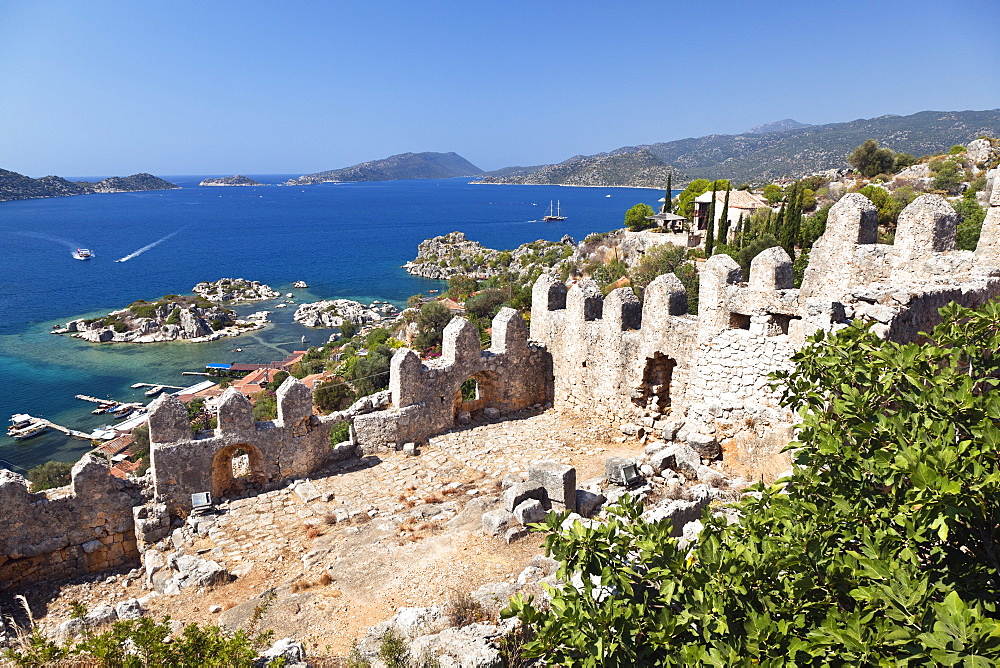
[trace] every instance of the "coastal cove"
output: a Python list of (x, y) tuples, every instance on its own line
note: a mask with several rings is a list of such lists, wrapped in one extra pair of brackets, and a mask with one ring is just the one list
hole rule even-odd
[[(27, 413), (85, 431), (109, 422), (106, 416), (91, 416), (92, 405), (73, 399), (77, 393), (129, 401), (145, 400), (141, 391), (129, 388), (134, 381), (189, 386), (201, 378), (180, 375), (182, 371), (201, 371), (208, 362), (269, 362), (307, 345), (321, 345), (334, 330), (307, 328), (292, 321), (293, 307), (275, 310), (270, 302), (234, 305), (239, 315), (269, 309), (272, 323), (262, 330), (207, 343), (93, 344), (48, 332), (74, 318), (100, 316), (139, 299), (155, 299), (164, 294), (190, 294), (193, 285), (231, 275), (269, 284), (283, 294), (292, 292), (296, 303), (343, 298), (366, 303), (380, 298), (401, 307), (408, 295), (444, 287), (442, 283), (408, 275), (400, 266), (412, 259), (421, 240), (457, 230), (488, 247), (503, 249), (538, 239), (557, 241), (567, 233), (579, 242), (587, 233), (620, 227), (625, 210), (641, 200), (655, 207), (662, 190), (541, 186), (476, 187), (464, 179), (327, 184), (296, 186), (197, 187), (204, 176), (165, 176), (181, 190), (91, 195), (0, 203), (0, 236), (5, 270), (0, 276), (0, 361), (7, 372), (0, 389), (0, 414)], [(51, 431), (20, 442), (0, 435), (0, 465), (20, 471), (53, 458), (70, 462), (90, 446)], [(559, 223), (540, 223), (551, 199), (559, 199), (569, 219)], [(88, 247), (96, 256), (90, 261), (75, 261), (69, 252), (76, 247)], [(279, 184), (298, 175), (249, 175), (262, 183)], [(307, 290), (291, 287), (297, 279), (309, 283)]]

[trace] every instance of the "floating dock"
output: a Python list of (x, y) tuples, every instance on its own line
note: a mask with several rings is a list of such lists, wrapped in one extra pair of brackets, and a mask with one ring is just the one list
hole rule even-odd
[(28, 415), (20, 415), (16, 417), (27, 418), (21, 422), (27, 422), (27, 426), (12, 431), (8, 429), (8, 436), (15, 438), (23, 434), (27, 437), (27, 433), (33, 430), (40, 433), (45, 428), (50, 428), (65, 434), (71, 437), (83, 440), (92, 440), (92, 435), (81, 431), (72, 429), (52, 422), (46, 419), (35, 417)]
[(131, 389), (138, 389), (144, 387), (154, 388), (167, 389), (184, 389), (183, 387), (177, 386), (173, 386), (164, 384), (156, 383), (146, 383), (138, 382), (131, 385)]

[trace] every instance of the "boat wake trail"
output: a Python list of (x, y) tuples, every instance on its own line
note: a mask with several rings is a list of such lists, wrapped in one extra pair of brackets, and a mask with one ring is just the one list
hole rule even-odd
[(116, 262), (125, 262), (136, 257), (169, 239), (177, 234), (187, 228), (182, 228), (170, 234), (139, 249), (115, 261)]
[[(59, 237), (42, 233), (14, 230), (10, 230), (15, 234), (20, 236), (36, 238), (60, 244), (69, 248), (71, 252), (76, 250), (79, 246), (76, 242)], [(11, 228), (3, 228), (7, 230)]]

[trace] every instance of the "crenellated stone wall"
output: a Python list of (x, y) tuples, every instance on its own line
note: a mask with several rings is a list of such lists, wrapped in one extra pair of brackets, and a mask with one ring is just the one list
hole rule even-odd
[(814, 245), (801, 289), (793, 289), (792, 261), (782, 248), (770, 248), (755, 257), (745, 283), (740, 267), (728, 255), (715, 255), (700, 265), (699, 315), (687, 315), (685, 290), (673, 275), (659, 277), (649, 284), (642, 305), (627, 287), (603, 297), (594, 282), (586, 278), (568, 288), (550, 275), (540, 276), (533, 289), (531, 337), (552, 355), (555, 405), (592, 411), (653, 433), (663, 428), (717, 440), (732, 439), (744, 430), (762, 438), (775, 429), (787, 434), (792, 415), (779, 407), (780, 388), (772, 387), (771, 372), (791, 367), (791, 357), (814, 331), (839, 329), (855, 318), (870, 322), (878, 334), (900, 341), (913, 340), (939, 322), (938, 309), (950, 301), (975, 308), (1000, 294), (1000, 186), (996, 182), (979, 246), (975, 252), (955, 250), (956, 213), (939, 195), (921, 195), (902, 212), (894, 245), (877, 244), (877, 209), (861, 194), (847, 194), (831, 209), (825, 234)]
[(460, 389), (466, 380), (475, 379), (478, 389), (478, 398), (475, 404), (482, 411), (496, 410), (498, 415), (552, 400), (552, 364), (547, 352), (528, 343), (528, 327), (519, 313), (504, 307), (492, 321), (492, 343), (489, 350), (482, 352), (477, 328), (464, 318), (454, 317), (443, 332), (442, 355), (438, 360), (422, 361), (414, 351), (404, 348), (396, 352), (390, 366), (390, 407), (353, 418), (353, 436), (364, 453), (400, 446), (407, 442), (418, 442), (453, 427), (462, 408)]
[[(191, 509), (191, 493), (211, 492), (214, 499), (241, 494), (292, 478), (306, 476), (326, 466), (334, 460), (335, 454), (330, 445), (329, 434), (333, 421), (313, 416), (311, 391), (295, 378), (289, 377), (277, 391), (278, 417), (275, 421), (255, 422), (250, 401), (234, 388), (229, 388), (221, 398), (218, 410), (218, 427), (213, 431), (192, 433), (185, 406), (173, 395), (162, 395), (152, 404), (149, 419), (152, 475), (157, 500), (165, 504), (171, 513), (184, 513)], [(234, 475), (233, 458), (242, 454), (248, 455), (249, 473), (238, 477)]]
[(4, 518), (4, 529), (0, 534), (0, 589), (22, 588), (38, 581), (75, 577), (128, 564), (138, 565), (139, 554), (133, 528), (133, 506), (142, 502), (137, 485), (112, 477), (107, 462), (88, 454), (73, 467), (71, 486), (31, 494), (23, 477), (7, 470), (0, 470), (0, 513)]

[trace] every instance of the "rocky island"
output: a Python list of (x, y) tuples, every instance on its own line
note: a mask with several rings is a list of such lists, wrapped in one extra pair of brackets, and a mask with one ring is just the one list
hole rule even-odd
[(303, 304), (298, 307), (293, 317), (295, 321), (310, 327), (340, 327), (346, 320), (358, 325), (377, 322), (393, 318), (399, 313), (397, 308), (386, 302), (373, 302), (369, 307), (355, 301), (344, 299), (335, 299)]
[(199, 183), (199, 186), (257, 186), (266, 185), (239, 174), (230, 177), (212, 178), (205, 179)]
[(241, 278), (224, 278), (213, 282), (202, 282), (194, 286), (192, 290), (195, 294), (211, 302), (245, 302), (262, 301), (279, 298), (281, 294), (269, 286), (258, 281), (251, 281)]
[(484, 172), (461, 156), (453, 152), (445, 153), (423, 152), (398, 154), (384, 159), (370, 161), (343, 168), (309, 174), (288, 181), (286, 185), (308, 185), (329, 182), (357, 182), (414, 179), (448, 178), (462, 176), (477, 176)]
[(37, 198), (106, 193), (134, 192), (171, 189), (177, 189), (180, 187), (147, 173), (141, 173), (126, 177), (111, 177), (95, 183), (83, 181), (73, 182), (57, 176), (50, 176), (34, 179), (12, 171), (0, 169), (0, 201), (6, 201)]
[(181, 340), (196, 342), (210, 341), (229, 336), (235, 336), (264, 326), (263, 322), (238, 320), (235, 312), (217, 305), (200, 296), (167, 295), (156, 301), (137, 300), (125, 308), (99, 318), (71, 320), (64, 327), (52, 329), (53, 334), (66, 334), (95, 343), (121, 342), (136, 343), (148, 343)]
[(575, 249), (574, 240), (566, 234), (559, 242), (540, 240), (524, 244), (511, 251), (503, 251), (487, 248), (476, 242), (467, 239), (464, 233), (457, 231), (425, 240), (419, 244), (417, 258), (402, 266), (409, 274), (431, 279), (445, 280), (455, 275), (468, 275), (481, 280), (485, 280), (505, 271), (525, 272), (540, 262), (549, 268), (560, 260), (571, 257)]

